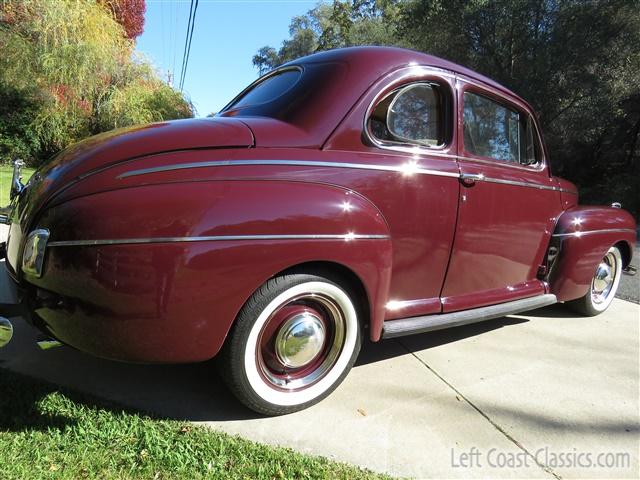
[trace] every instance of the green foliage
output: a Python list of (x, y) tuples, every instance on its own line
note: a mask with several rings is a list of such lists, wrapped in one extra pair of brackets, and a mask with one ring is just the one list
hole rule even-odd
[(34, 92), (30, 93), (22, 91), (0, 82), (0, 158), (14, 156), (23, 157), (29, 157), (31, 152), (39, 150), (39, 140), (32, 127), (33, 120), (38, 112), (38, 105), (34, 98)]
[(404, 46), (452, 60), (495, 79), (528, 100), (539, 115), (554, 172), (580, 185), (583, 200), (593, 203), (608, 203), (618, 199), (637, 216), (640, 212), (640, 197), (637, 192), (640, 169), (640, 81), (640, 0), (597, 0), (591, 1), (559, 0), (362, 0), (346, 1), (334, 0), (333, 5), (321, 4), (303, 16), (292, 19), (289, 39), (284, 41), (281, 48), (263, 47), (254, 58), (254, 65), (263, 73), (295, 57), (326, 49), (352, 45), (373, 44)]
[[(0, 98), (10, 98), (17, 110), (0, 109), (0, 163), (19, 156), (34, 165), (51, 154), (91, 134), (134, 123), (192, 116), (192, 106), (179, 94), (161, 82), (147, 63), (134, 59), (133, 44), (107, 7), (93, 0), (5, 0), (0, 5), (0, 48), (4, 52), (0, 59)], [(126, 98), (126, 94), (132, 94), (135, 98)]]
[(388, 478), (348, 465), (297, 453), (289, 449), (269, 447), (184, 422), (154, 418), (143, 414), (127, 411), (120, 407), (69, 391), (4, 370), (0, 370), (0, 448), (3, 460), (0, 464), (0, 479), (25, 479), (32, 478), (71, 479), (87, 478), (112, 479), (305, 479), (342, 478), (347, 479)]
[(279, 50), (269, 46), (262, 47), (253, 58), (253, 63), (261, 74), (291, 60), (320, 51), (335, 48), (366, 44), (373, 45), (386, 45), (396, 43), (395, 26), (398, 11), (397, 0), (357, 0), (352, 2), (335, 0), (332, 4), (320, 3), (305, 15), (293, 17), (289, 29), (290, 39), (284, 40)]

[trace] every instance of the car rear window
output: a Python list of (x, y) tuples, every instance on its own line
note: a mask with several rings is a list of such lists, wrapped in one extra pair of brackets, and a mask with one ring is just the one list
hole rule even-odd
[(278, 72), (268, 77), (248, 90), (243, 94), (234, 102), (228, 106), (225, 110), (235, 110), (267, 103), (272, 101), (283, 95), (295, 85), (301, 76), (301, 71), (298, 69), (290, 69)]

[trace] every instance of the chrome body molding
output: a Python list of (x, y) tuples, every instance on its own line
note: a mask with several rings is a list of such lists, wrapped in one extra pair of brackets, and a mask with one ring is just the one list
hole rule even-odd
[[(530, 188), (534, 188), (542, 190), (547, 190), (564, 192), (569, 193), (576, 194), (576, 192), (566, 190), (556, 186), (538, 184), (529, 182), (525, 182), (513, 180), (502, 179), (498, 179), (490, 177), (486, 177), (481, 174), (477, 175), (466, 175), (469, 177), (473, 177), (473, 180), (478, 181), (482, 181), (492, 183), (509, 185), (516, 186), (521, 186)], [(465, 174), (463, 174), (463, 179)]]
[[(181, 163), (132, 170), (120, 174), (115, 178), (122, 179), (155, 173), (196, 168), (225, 167), (242, 167), (260, 165), (335, 168), (352, 168), (360, 170), (373, 170), (387, 172), (397, 172), (406, 175), (418, 174), (454, 178), (464, 178), (465, 174), (422, 168), (419, 163), (409, 162), (399, 165), (378, 165), (366, 163), (326, 162), (311, 160), (217, 160), (212, 161)], [(474, 175), (476, 181), (480, 181), (508, 185), (569, 193), (577, 196), (577, 192), (550, 185), (542, 185), (535, 183), (512, 180), (505, 180), (498, 178), (486, 177), (482, 174)], [(452, 156), (452, 158), (465, 158)]]
[[(464, 174), (422, 168), (419, 163), (409, 162), (399, 165), (384, 165), (320, 161), (292, 160), (221, 160), (219, 161), (209, 161), (185, 163), (152, 167), (125, 172), (117, 176), (118, 179), (163, 172), (199, 168), (234, 166), (299, 166), (358, 169), (367, 170), (397, 172), (407, 175), (414, 174), (420, 174), (454, 178), (464, 178)], [(502, 184), (557, 191), (576, 194), (576, 192), (563, 189), (559, 187), (518, 181), (492, 178), (480, 174), (476, 176), (476, 180)], [(451, 158), (465, 158), (453, 156)]]
[(578, 238), (582, 236), (595, 234), (612, 233), (631, 233), (635, 234), (636, 232), (631, 229), (601, 229), (597, 230), (580, 231), (568, 233), (561, 233), (553, 234), (552, 236), (557, 238), (576, 237)]
[(348, 233), (346, 234), (322, 234), (262, 235), (231, 235), (209, 236), (177, 237), (127, 238), (129, 239), (108, 239), (53, 241), (48, 243), (47, 247), (84, 246), (113, 245), (136, 244), (169, 243), (219, 241), (238, 241), (253, 240), (257, 241), (276, 240), (341, 240), (345, 241), (360, 240), (382, 240), (391, 238), (387, 235), (375, 234), (362, 234)]
[(444, 313), (384, 321), (382, 338), (385, 339), (398, 337), (412, 334), (423, 333), (437, 330), (480, 322), (527, 311), (556, 303), (558, 298), (552, 294), (541, 295), (494, 305), (448, 313)]
[(319, 161), (291, 160), (223, 160), (221, 161), (209, 161), (185, 163), (154, 167), (144, 169), (134, 170), (120, 174), (116, 178), (121, 179), (130, 177), (161, 172), (187, 169), (213, 167), (230, 166), (300, 166), (343, 168), (397, 172), (411, 174), (415, 173), (456, 178), (460, 177), (458, 173), (440, 171), (421, 168), (417, 163), (409, 163), (397, 166), (385, 165)]

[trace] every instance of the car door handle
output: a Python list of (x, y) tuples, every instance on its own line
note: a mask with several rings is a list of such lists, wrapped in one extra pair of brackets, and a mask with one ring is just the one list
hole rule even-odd
[(476, 174), (462, 173), (460, 176), (461, 182), (466, 186), (474, 186), (477, 181), (481, 181), (485, 178), (483, 174)]

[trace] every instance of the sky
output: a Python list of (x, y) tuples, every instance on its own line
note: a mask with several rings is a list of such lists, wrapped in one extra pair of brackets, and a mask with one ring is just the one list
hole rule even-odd
[[(289, 35), (288, 30), (292, 16), (303, 14), (317, 5), (318, 0), (199, 0), (186, 78), (184, 84), (184, 91), (197, 109), (197, 116), (205, 116), (222, 108), (239, 92), (258, 77), (258, 71), (252, 64), (252, 58), (260, 47), (268, 45), (278, 48)], [(175, 72), (175, 85), (179, 82), (190, 4), (190, 0), (147, 0), (144, 32), (137, 40), (137, 50), (143, 54), (156, 66), (162, 78), (166, 80), (168, 72)]]

